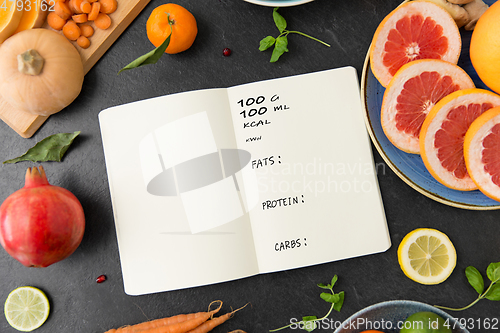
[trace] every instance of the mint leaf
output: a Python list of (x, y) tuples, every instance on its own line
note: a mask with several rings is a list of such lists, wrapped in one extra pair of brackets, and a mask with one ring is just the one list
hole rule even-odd
[(478, 270), (474, 267), (472, 266), (468, 266), (465, 271), (465, 274), (470, 284), (478, 293), (478, 294), (482, 294), (484, 290), (484, 281), (482, 276)]
[(273, 11), (273, 18), (276, 25), (281, 34), (286, 28), (287, 26), (287, 23), (285, 19), (276, 11), (280, 8), (276, 7)]
[(260, 42), (259, 50), (261, 51), (265, 51), (266, 50), (270, 47), (274, 45), (275, 41), (275, 38), (271, 36), (266, 36), (268, 37), (263, 38)]
[(493, 284), (489, 289), (485, 296), (488, 300), (496, 301), (500, 301), (500, 284)]
[(495, 282), (500, 281), (500, 262), (496, 262), (498, 263), (492, 263), (488, 266), (487, 271), (487, 275), (489, 279), (493, 282)]
[(338, 302), (340, 298), (338, 294), (322, 293), (321, 292), (320, 296), (322, 299), (329, 303), (334, 303)]
[(283, 53), (288, 52), (287, 45), (288, 45), (288, 41), (286, 36), (281, 36), (277, 38), (276, 39), (275, 47), (274, 49), (271, 58), (270, 62), (276, 62)]
[(65, 153), (72, 143), (75, 138), (80, 134), (80, 130), (73, 133), (61, 133), (48, 136), (37, 143), (25, 153), (18, 157), (3, 162), (3, 164), (11, 163), (15, 163), (23, 161), (40, 162), (53, 161), (60, 162)]
[(330, 285), (331, 283), (331, 288), (333, 288), (333, 287), (337, 281), (338, 280), (338, 276), (337, 275), (333, 275), (335, 276), (332, 278)]
[(333, 307), (335, 311), (340, 312), (344, 301), (344, 291), (342, 291), (337, 294), (339, 296), (339, 300), (338, 301), (334, 303), (334, 307)]
[(303, 329), (309, 332), (312, 332), (315, 328), (316, 330), (317, 326), (316, 322), (317, 318), (316, 316), (305, 316), (302, 318), (303, 324)]
[(326, 285), (321, 283), (316, 285), (321, 288), (330, 290), (332, 287), (330, 284)]

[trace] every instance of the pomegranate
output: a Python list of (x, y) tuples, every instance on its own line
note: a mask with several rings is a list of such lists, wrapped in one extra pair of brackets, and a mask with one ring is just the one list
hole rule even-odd
[(46, 267), (66, 258), (74, 252), (81, 242), (84, 233), (85, 221), (83, 209), (77, 198), (69, 191), (61, 187), (50, 185), (43, 169), (40, 165), (39, 170), (35, 167), (27, 170), (25, 178), (25, 186), (12, 194), (0, 205), (0, 243), (10, 255), (24, 265), (30, 267)]

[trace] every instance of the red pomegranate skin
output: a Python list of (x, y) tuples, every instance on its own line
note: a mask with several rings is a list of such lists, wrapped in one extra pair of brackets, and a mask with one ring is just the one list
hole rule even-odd
[(73, 253), (82, 241), (85, 227), (84, 211), (78, 199), (69, 191), (61, 187), (50, 185), (47, 179), (42, 166), (40, 166), (40, 172), (36, 167), (27, 169), (24, 187), (10, 195), (0, 206), (0, 243), (9, 254), (25, 266), (32, 267), (46, 267), (64, 259)]

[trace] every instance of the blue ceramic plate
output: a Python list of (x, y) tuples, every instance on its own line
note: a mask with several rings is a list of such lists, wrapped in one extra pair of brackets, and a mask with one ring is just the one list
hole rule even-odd
[(276, 7), (283, 7), (294, 6), (302, 4), (313, 1), (314, 0), (245, 0), (245, 1), (256, 4), (265, 6)]
[(398, 327), (402, 326), (407, 317), (417, 312), (428, 311), (435, 313), (442, 317), (449, 326), (453, 333), (470, 333), (467, 329), (461, 327), (459, 323), (455, 319), (445, 312), (427, 304), (413, 301), (399, 300), (394, 301), (388, 301), (372, 305), (354, 314), (345, 321), (333, 333), (356, 333), (371, 329), (379, 330), (385, 333), (395, 333), (399, 332)]
[[(363, 70), (361, 83), (362, 97), (365, 113), (365, 122), (373, 143), (379, 153), (392, 170), (404, 181), (413, 188), (423, 194), (439, 202), (456, 207), (474, 210), (491, 210), (500, 208), (500, 203), (485, 196), (479, 191), (459, 191), (448, 188), (436, 181), (427, 170), (420, 156), (403, 152), (394, 146), (385, 135), (381, 127), (380, 114), (383, 96), (385, 89), (374, 76), (370, 68), (369, 54), (367, 54)], [(472, 32), (461, 29), (462, 40), (462, 51), (458, 65), (464, 69), (471, 77), (478, 88), (488, 89), (480, 80), (471, 63), (469, 56), (469, 48)], [(484, 0), (488, 4), (492, 4), (495, 0)]]

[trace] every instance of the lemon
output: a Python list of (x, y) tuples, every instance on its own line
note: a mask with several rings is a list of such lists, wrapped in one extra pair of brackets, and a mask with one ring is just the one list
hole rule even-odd
[(40, 290), (34, 287), (24, 286), (14, 290), (9, 294), (5, 303), (4, 310), (5, 315), (8, 322), (12, 327), (20, 331), (27, 332), (35, 330), (45, 322), (49, 314), (50, 307), (49, 302), (45, 294)]
[(423, 228), (419, 228), (407, 234), (400, 243), (398, 250), (398, 260), (402, 270), (407, 277), (419, 283), (428, 285), (441, 283), (449, 277), (456, 265), (456, 251), (450, 239), (443, 233), (435, 229)]

